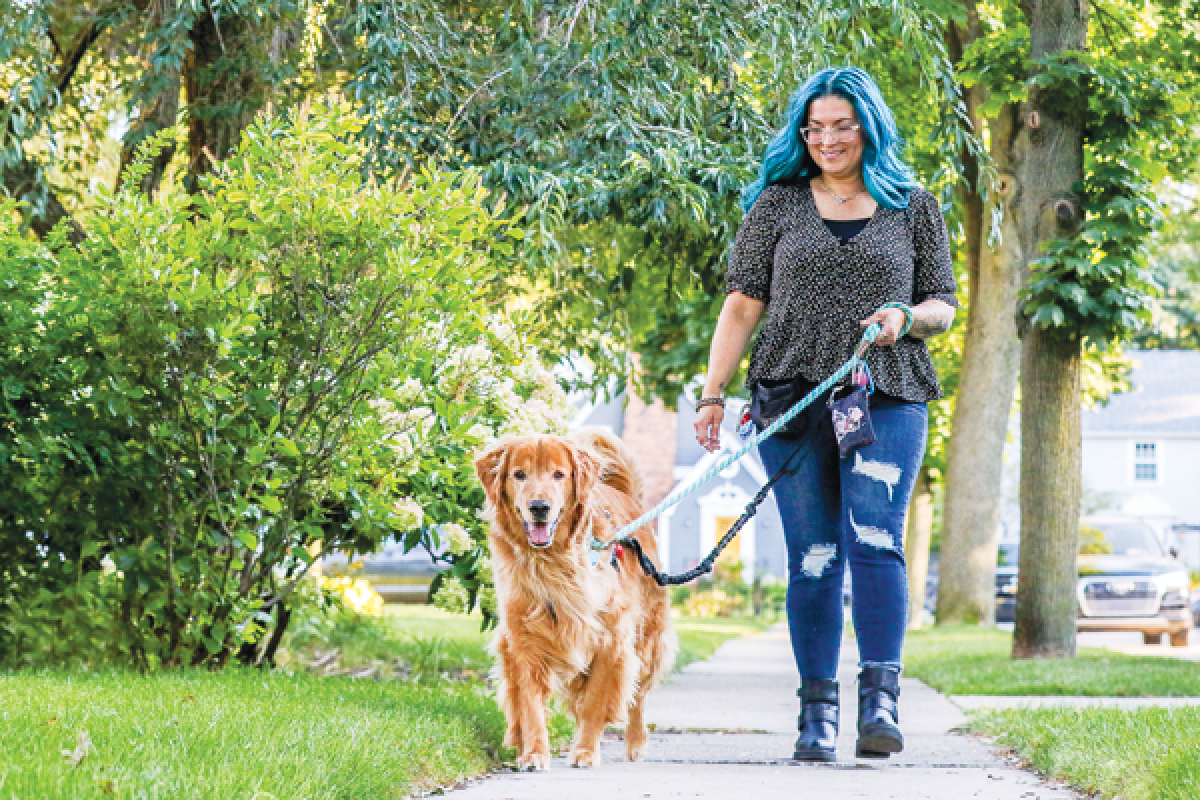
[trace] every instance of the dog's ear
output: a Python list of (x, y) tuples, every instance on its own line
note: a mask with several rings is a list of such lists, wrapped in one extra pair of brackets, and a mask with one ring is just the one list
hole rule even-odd
[(588, 495), (599, 477), (600, 465), (596, 457), (589, 451), (572, 444), (568, 449), (573, 463), (575, 500), (579, 503)]
[(504, 476), (507, 466), (509, 452), (510, 440), (506, 438), (495, 441), (478, 454), (475, 460), (474, 465), (477, 476), (484, 489), (490, 505), (498, 507), (502, 498), (504, 482)]

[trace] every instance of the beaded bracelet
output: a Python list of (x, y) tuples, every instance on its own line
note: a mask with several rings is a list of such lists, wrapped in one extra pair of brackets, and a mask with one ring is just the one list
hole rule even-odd
[(880, 307), (880, 310), (887, 308), (896, 308), (902, 311), (905, 316), (905, 323), (902, 329), (897, 336), (897, 340), (906, 335), (912, 327), (914, 322), (914, 315), (910, 307), (903, 303), (894, 301), (886, 303)]
[(717, 395), (717, 396), (702, 397), (695, 403), (695, 410), (697, 411), (706, 406), (714, 405), (719, 406), (724, 410), (725, 404), (725, 397)]

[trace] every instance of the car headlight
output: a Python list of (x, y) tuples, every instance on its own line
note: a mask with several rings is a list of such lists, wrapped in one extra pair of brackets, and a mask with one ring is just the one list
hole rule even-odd
[(1161, 609), (1174, 609), (1187, 607), (1188, 601), (1189, 575), (1182, 571), (1176, 571), (1153, 577), (1155, 582), (1162, 593)]
[(1160, 575), (1154, 576), (1153, 580), (1162, 592), (1179, 592), (1186, 597), (1190, 583), (1188, 573), (1183, 571), (1176, 571)]
[(1185, 594), (1177, 590), (1171, 590), (1164, 593), (1161, 604), (1161, 608), (1166, 609), (1170, 609), (1183, 608), (1187, 606), (1187, 598)]

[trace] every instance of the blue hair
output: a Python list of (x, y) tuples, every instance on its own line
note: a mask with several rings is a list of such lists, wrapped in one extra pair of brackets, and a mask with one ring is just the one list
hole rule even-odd
[(839, 96), (851, 103), (857, 114), (864, 140), (862, 172), (867, 190), (880, 206), (891, 209), (907, 209), (911, 191), (919, 186), (911, 170), (900, 158), (902, 147), (894, 117), (875, 83), (865, 71), (856, 67), (824, 69), (818, 72), (790, 97), (784, 126), (769, 144), (758, 179), (743, 191), (742, 206), (747, 212), (767, 186), (813, 177), (820, 172), (799, 132), (806, 122), (812, 101), (818, 97)]

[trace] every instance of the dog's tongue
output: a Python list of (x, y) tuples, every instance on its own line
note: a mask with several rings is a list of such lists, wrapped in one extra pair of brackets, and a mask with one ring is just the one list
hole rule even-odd
[(528, 528), (529, 538), (532, 544), (539, 546), (544, 546), (550, 543), (552, 534), (551, 527), (547, 524), (533, 524)]

